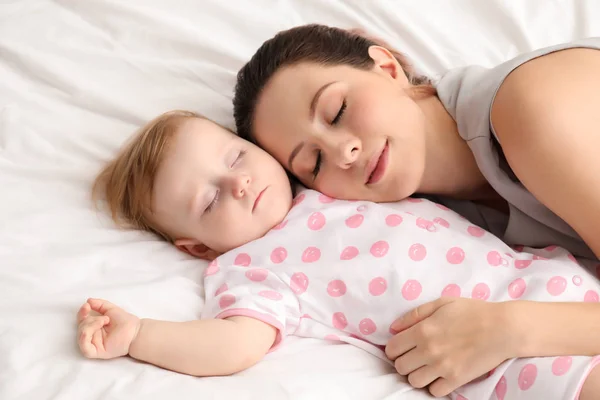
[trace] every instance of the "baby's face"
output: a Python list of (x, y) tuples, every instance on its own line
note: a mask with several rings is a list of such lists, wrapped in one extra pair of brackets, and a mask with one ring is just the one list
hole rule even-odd
[(153, 191), (153, 216), (162, 229), (177, 239), (175, 245), (199, 257), (210, 258), (261, 237), (283, 220), (291, 208), (292, 191), (285, 171), (278, 162), (263, 150), (210, 121), (201, 119), (189, 119), (184, 122), (170, 142), (157, 174)]

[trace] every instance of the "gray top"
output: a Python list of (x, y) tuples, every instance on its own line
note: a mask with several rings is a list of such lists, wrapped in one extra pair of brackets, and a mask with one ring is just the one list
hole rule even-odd
[(565, 248), (577, 256), (596, 259), (595, 255), (576, 232), (563, 220), (541, 203), (521, 184), (507, 164), (490, 121), (491, 106), (499, 88), (510, 72), (527, 61), (562, 49), (582, 47), (600, 49), (600, 37), (596, 37), (544, 48), (520, 55), (494, 68), (475, 66), (463, 67), (451, 70), (444, 74), (436, 85), (439, 97), (444, 106), (457, 123), (460, 135), (468, 144), (482, 173), (492, 186), (508, 203), (510, 211), (508, 215), (487, 207), (467, 201), (435, 197), (434, 200), (440, 202), (501, 238), (510, 245), (518, 244), (533, 247), (544, 247), (550, 245), (557, 245)]

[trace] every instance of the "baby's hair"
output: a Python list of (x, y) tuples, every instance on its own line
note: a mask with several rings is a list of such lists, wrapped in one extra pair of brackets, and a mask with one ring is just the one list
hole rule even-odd
[(163, 114), (150, 121), (137, 132), (124, 146), (113, 160), (108, 163), (98, 175), (93, 185), (92, 194), (93, 201), (98, 205), (100, 199), (104, 197), (113, 220), (119, 226), (148, 231), (156, 234), (168, 241), (175, 240), (157, 225), (151, 217), (152, 211), (152, 193), (159, 166), (162, 161), (169, 146), (170, 141), (183, 122), (189, 119), (204, 117), (194, 112), (181, 110), (174, 110)]

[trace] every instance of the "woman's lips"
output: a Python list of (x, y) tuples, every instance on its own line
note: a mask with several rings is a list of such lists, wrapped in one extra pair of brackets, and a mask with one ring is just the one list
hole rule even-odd
[(389, 145), (387, 140), (382, 150), (376, 155), (372, 158), (368, 166), (367, 171), (366, 184), (370, 185), (378, 183), (383, 177), (387, 168), (389, 156)]

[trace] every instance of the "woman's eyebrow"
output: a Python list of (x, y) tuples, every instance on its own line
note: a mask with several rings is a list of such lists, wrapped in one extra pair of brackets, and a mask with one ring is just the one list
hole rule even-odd
[(326, 88), (333, 84), (337, 82), (338, 81), (332, 81), (322, 86), (316, 93), (311, 102), (310, 107), (310, 119), (314, 118), (314, 116), (316, 108), (317, 103), (321, 95)]

